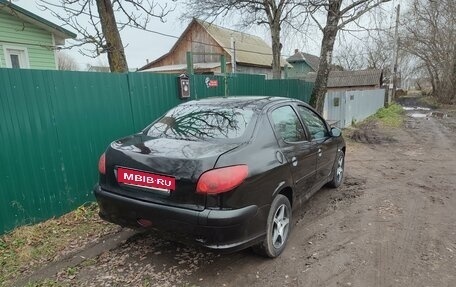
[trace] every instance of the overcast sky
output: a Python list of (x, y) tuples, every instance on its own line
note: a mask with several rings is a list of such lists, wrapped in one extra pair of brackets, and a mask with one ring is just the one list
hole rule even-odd
[[(127, 27), (121, 33), (123, 43), (126, 47), (126, 53), (128, 64), (130, 68), (137, 68), (146, 64), (146, 59), (153, 60), (168, 52), (172, 45), (176, 42), (176, 38), (167, 37), (142, 30)], [(311, 31), (305, 36), (300, 36), (294, 35), (282, 40), (284, 47), (282, 51), (284, 55), (291, 55), (295, 48), (317, 55), (319, 54), (321, 37), (320, 33)], [(182, 7), (176, 5), (176, 10), (168, 15), (164, 24), (158, 20), (154, 20), (149, 24), (148, 29), (179, 37), (189, 22), (183, 21), (179, 19), (182, 13)], [(63, 24), (48, 11), (42, 11), (35, 2), (35, 0), (13, 0), (13, 3), (59, 25)], [(102, 55), (99, 59), (94, 59), (82, 55), (78, 52), (78, 48), (74, 48), (67, 52), (76, 60), (81, 69), (85, 69), (87, 64), (98, 65), (102, 64), (107, 66), (107, 60), (106, 55)], [(265, 29), (261, 28), (257, 28), (244, 31), (262, 37), (270, 44), (269, 35)], [(401, 1), (396, 0), (395, 3), (389, 3), (382, 8), (386, 11), (392, 11), (393, 5)], [(222, 25), (231, 28), (236, 27), (228, 25), (233, 21), (222, 21)], [(59, 0), (47, 0), (48, 2), (59, 3)], [(64, 27), (70, 30), (72, 28)], [(159, 3), (164, 1), (158, 0)]]

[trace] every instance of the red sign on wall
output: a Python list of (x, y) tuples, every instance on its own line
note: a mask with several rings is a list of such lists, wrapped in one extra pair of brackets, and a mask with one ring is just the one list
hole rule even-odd
[(218, 81), (217, 79), (213, 79), (208, 82), (208, 87), (218, 87)]

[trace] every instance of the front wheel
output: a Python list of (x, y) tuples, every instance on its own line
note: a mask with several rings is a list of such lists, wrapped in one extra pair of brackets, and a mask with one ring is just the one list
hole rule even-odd
[(272, 202), (267, 221), (267, 234), (265, 240), (258, 245), (253, 247), (253, 249), (256, 253), (269, 258), (274, 258), (280, 255), (284, 249), (290, 233), (291, 229), (292, 212), (290, 202), (286, 196), (279, 194)]
[(344, 157), (344, 152), (342, 151), (338, 151), (336, 161), (334, 165), (334, 166), (332, 174), (332, 178), (330, 182), (328, 182), (328, 186), (331, 187), (336, 188), (338, 187), (342, 184), (344, 176), (344, 162), (345, 164)]

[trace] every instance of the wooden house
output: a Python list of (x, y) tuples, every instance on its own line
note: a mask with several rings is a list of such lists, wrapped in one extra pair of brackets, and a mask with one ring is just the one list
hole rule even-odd
[[(187, 51), (193, 52), (193, 68), (195, 73), (204, 74), (216, 74), (221, 73), (221, 68), (220, 55), (225, 55), (227, 64), (227, 72), (233, 72), (233, 67), (236, 66), (235, 72), (249, 74), (263, 74), (268, 78), (272, 78), (272, 48), (260, 37), (225, 28), (194, 18), (168, 53), (149, 63), (139, 69), (139, 71), (148, 72), (173, 73), (185, 73), (187, 68)], [(284, 67), (286, 62), (282, 58), (282, 67)]]

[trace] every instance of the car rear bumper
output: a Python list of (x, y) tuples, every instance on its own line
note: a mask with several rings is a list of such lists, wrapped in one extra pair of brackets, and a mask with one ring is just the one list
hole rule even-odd
[(253, 205), (238, 209), (228, 210), (218, 210), (206, 209), (199, 211), (164, 205), (148, 202), (119, 195), (103, 189), (98, 184), (94, 189), (94, 193), (100, 208), (100, 217), (107, 221), (124, 226), (134, 228), (139, 228), (143, 227), (137, 221), (141, 219), (150, 221), (153, 224), (149, 227), (171, 233), (177, 236), (178, 240), (190, 242), (220, 251), (233, 252), (244, 248), (263, 240), (264, 232), (259, 234), (252, 229), (258, 229), (258, 220), (262, 221), (260, 217), (262, 213), (256, 205)]

